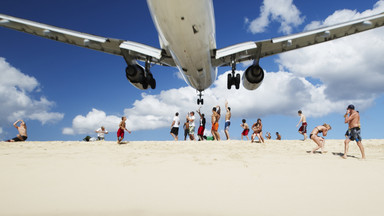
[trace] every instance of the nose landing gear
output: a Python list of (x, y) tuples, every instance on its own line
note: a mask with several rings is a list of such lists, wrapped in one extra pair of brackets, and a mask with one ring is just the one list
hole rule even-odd
[(197, 100), (197, 104), (200, 105), (200, 104), (203, 105), (204, 101), (202, 98), (203, 94), (202, 95), (202, 91), (199, 91), (198, 96), (199, 98)]

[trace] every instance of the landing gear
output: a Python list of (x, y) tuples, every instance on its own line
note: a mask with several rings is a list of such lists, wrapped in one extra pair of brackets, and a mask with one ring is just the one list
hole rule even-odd
[(150, 65), (149, 61), (146, 61), (145, 66), (145, 81), (147, 84), (148, 85), (153, 89), (157, 88), (156, 87), (156, 81), (153, 77), (152, 73), (150, 71)]
[(200, 105), (200, 104), (203, 105), (204, 104), (204, 100), (202, 99), (203, 93), (202, 95), (202, 91), (199, 91), (198, 96), (199, 98), (197, 100), (197, 104)]
[(239, 89), (240, 85), (240, 74), (235, 74), (236, 67), (236, 63), (233, 61), (231, 62), (232, 68), (232, 73), (228, 74), (227, 85), (227, 89), (231, 89), (232, 85), (235, 85), (235, 88), (238, 89)]

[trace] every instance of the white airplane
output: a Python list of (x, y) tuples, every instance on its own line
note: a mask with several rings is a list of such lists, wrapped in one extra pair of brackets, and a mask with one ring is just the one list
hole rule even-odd
[[(236, 64), (245, 61), (254, 60), (253, 64), (247, 68), (242, 77), (243, 86), (250, 91), (260, 87), (264, 77), (264, 71), (259, 65), (259, 59), (268, 56), (328, 41), (375, 28), (384, 26), (384, 13), (306, 32), (260, 41), (245, 42), (217, 50), (216, 43), (214, 11), (212, 0), (198, 0), (194, 1), (174, 0), (146, 0), (154, 23), (159, 34), (160, 48), (156, 48), (135, 42), (102, 37), (56, 27), (6, 15), (0, 13), (0, 26), (75, 45), (108, 53), (123, 56), (127, 64), (126, 75), (131, 84), (140, 89), (155, 88), (156, 82), (150, 70), (150, 66), (154, 64), (170, 66), (177, 66), (187, 83), (199, 92), (196, 104), (203, 104), (202, 91), (210, 87), (217, 77), (217, 67), (224, 66), (232, 66), (232, 73), (228, 74), (228, 90), (234, 85), (238, 90), (240, 82), (240, 74), (235, 74)], [(138, 65), (137, 61), (144, 62), (145, 66)]]

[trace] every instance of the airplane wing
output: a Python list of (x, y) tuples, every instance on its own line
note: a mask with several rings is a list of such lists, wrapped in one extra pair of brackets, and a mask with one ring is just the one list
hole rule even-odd
[(257, 62), (261, 58), (309, 46), (336, 39), (382, 26), (384, 25), (384, 13), (383, 13), (359, 19), (314, 30), (266, 40), (253, 42), (247, 42), (238, 44), (217, 50), (214, 61), (214, 66), (227, 66), (234, 62), (236, 63), (251, 60), (256, 60)]
[(153, 64), (174, 66), (175, 64), (172, 58), (168, 56), (160, 49), (135, 42), (109, 38), (97, 36), (48, 25), (32, 21), (6, 15), (0, 13), (0, 26), (9, 28), (23, 32), (58, 41), (103, 52), (122, 56), (127, 60), (131, 60), (148, 61)]

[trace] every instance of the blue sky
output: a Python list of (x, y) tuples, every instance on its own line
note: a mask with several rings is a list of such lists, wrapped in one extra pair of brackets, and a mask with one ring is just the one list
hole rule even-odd
[[(80, 140), (87, 135), (96, 136), (93, 132), (100, 125), (104, 125), (111, 133), (106, 136), (106, 140), (116, 140), (117, 119), (124, 115), (128, 117), (128, 128), (134, 132), (126, 137), (130, 140), (171, 140), (169, 129), (174, 113), (179, 111), (183, 120), (188, 111), (197, 110), (195, 92), (177, 74), (177, 68), (154, 66), (152, 71), (157, 81), (157, 89), (141, 91), (133, 87), (125, 77), (125, 61), (121, 57), (45, 39), (1, 27), (0, 36), (0, 140), (14, 137), (17, 133), (11, 124), (20, 117), (28, 123), (29, 140)], [(233, 116), (230, 134), (233, 139), (239, 139), (241, 131), (240, 125), (242, 117), (252, 124), (259, 116), (263, 120), (264, 130), (273, 133), (279, 131), (285, 139), (302, 139), (295, 126), (299, 120), (297, 110), (301, 109), (308, 117), (309, 130), (326, 122), (334, 127), (327, 137), (335, 139), (343, 139), (346, 128), (342, 116), (348, 103), (354, 103), (361, 114), (362, 132), (363, 138), (384, 138), (379, 128), (384, 120), (380, 112), (384, 109), (383, 85), (384, 77), (382, 57), (384, 46), (384, 29), (378, 29), (339, 40), (279, 55), (261, 59), (260, 64), (267, 73), (265, 81), (260, 88), (252, 92), (245, 90), (224, 90), (229, 67), (219, 68), (219, 80), (206, 92), (205, 103), (201, 110), (209, 116), (212, 106), (218, 104), (223, 107), (226, 98), (233, 111)], [(220, 48), (242, 42), (262, 40), (361, 17), (384, 11), (384, 1), (371, 0), (363, 1), (307, 1), (303, 0), (285, 1), (256, 1), (242, 0), (234, 1), (214, 1), (217, 47)], [(133, 41), (159, 47), (158, 36), (145, 1), (112, 1), (107, 4), (103, 1), (89, 1), (3, 0), (0, 13), (96, 35)], [(247, 65), (238, 65), (239, 73), (246, 69)], [(224, 121), (222, 119), (219, 130), (223, 129)]]

